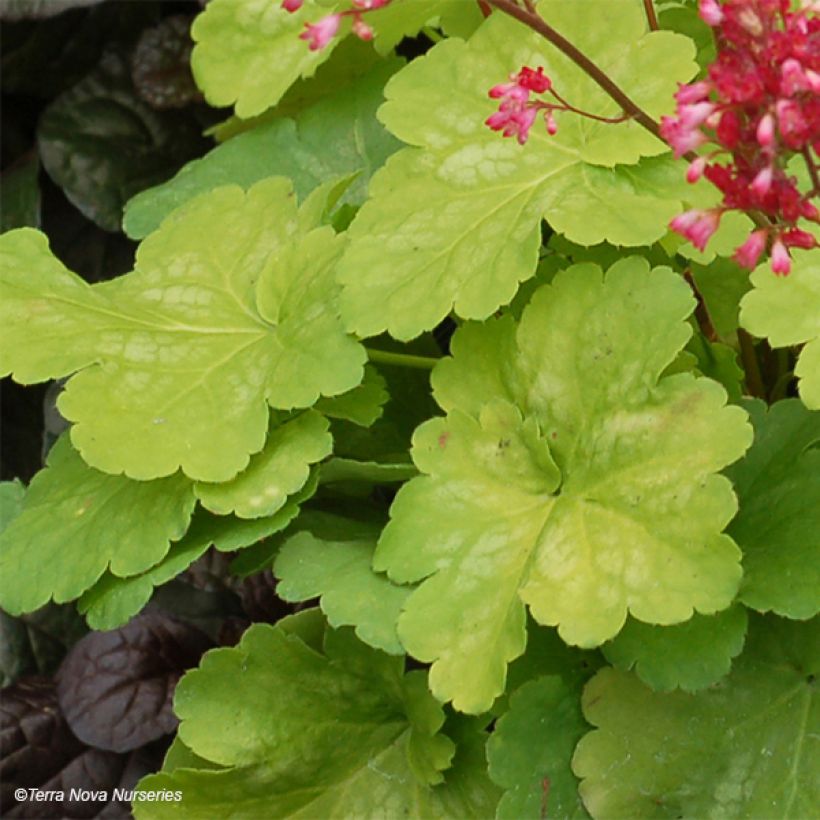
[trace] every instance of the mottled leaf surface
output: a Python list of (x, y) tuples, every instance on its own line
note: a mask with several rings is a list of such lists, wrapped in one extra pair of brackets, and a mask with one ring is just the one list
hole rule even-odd
[(667, 269), (651, 270), (644, 260), (633, 258), (616, 263), (604, 277), (597, 265), (572, 266), (536, 292), (517, 326), (511, 318), (463, 327), (452, 341), (453, 358), (442, 361), (433, 374), (434, 393), (448, 417), (423, 423), (414, 436), (413, 459), (422, 473), (399, 490), (373, 564), (397, 583), (425, 581), (409, 598), (399, 622), (399, 637), (410, 654), (433, 665), (429, 679), (433, 693), (464, 711), (481, 713), (504, 688), (506, 664), (525, 650), (525, 603), (539, 623), (557, 626), (565, 642), (594, 647), (619, 633), (628, 612), (646, 623), (671, 624), (728, 607), (736, 592), (741, 575), (737, 545), (721, 532), (738, 507), (729, 481), (715, 472), (740, 457), (751, 442), (751, 429), (741, 408), (725, 406), (726, 392), (715, 382), (686, 373), (659, 378), (691, 334), (685, 320), (694, 306), (686, 282)]
[(245, 192), (234, 186), (218, 189), (189, 202), (139, 246), (134, 273), (91, 287), (64, 268), (50, 253), (42, 234), (24, 229), (0, 237), (2, 352), (1, 371), (24, 383), (73, 374), (58, 402), (61, 413), (73, 423), (71, 439), (89, 465), (143, 480), (168, 475), (180, 468), (191, 478), (213, 482), (231, 480), (265, 444), (270, 405), (284, 409), (310, 406), (322, 395), (337, 395), (361, 383), (365, 350), (344, 333), (337, 317), (332, 270), (343, 243), (328, 227), (297, 233), (298, 213), (289, 181), (273, 177)]
[[(559, 132), (551, 137), (538, 122), (524, 147), (488, 129), (484, 122), (496, 106), (486, 95), (489, 87), (525, 65), (544, 68), (557, 90), (576, 107), (604, 116), (618, 116), (618, 106), (575, 65), (539, 36), (505, 15), (493, 14), (467, 42), (449, 38), (399, 72), (388, 84), (380, 118), (397, 137), (413, 146), (396, 154), (372, 180), (370, 198), (351, 225), (351, 243), (340, 268), (343, 313), (349, 328), (367, 337), (385, 330), (397, 338), (409, 339), (434, 326), (453, 309), (464, 318), (483, 319), (512, 298), (519, 283), (535, 273), (542, 216), (557, 231), (582, 245), (605, 241), (630, 246), (649, 244), (665, 235), (667, 223), (685, 197), (678, 164), (665, 157), (637, 164), (641, 158), (660, 156), (668, 149), (634, 121), (608, 125), (571, 114), (559, 116)], [(552, 26), (585, 52), (595, 54), (598, 65), (647, 110), (656, 115), (668, 111), (676, 83), (689, 79), (696, 69), (691, 41), (671, 32), (647, 32), (641, 4), (632, 0), (589, 0), (583, 3), (543, 0), (538, 9)], [(659, 73), (648, 66), (661, 59), (666, 70)]]

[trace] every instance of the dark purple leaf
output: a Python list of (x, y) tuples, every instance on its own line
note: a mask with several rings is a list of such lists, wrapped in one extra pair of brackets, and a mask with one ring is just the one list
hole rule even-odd
[(193, 102), (202, 100), (202, 95), (196, 85), (190, 67), (190, 57), (193, 44), (189, 32), (192, 17), (178, 15), (164, 19), (159, 25), (143, 31), (133, 54), (131, 63), (134, 86), (139, 96), (156, 109), (182, 108)]
[(172, 712), (173, 693), (178, 679), (185, 670), (196, 665), (202, 653), (212, 646), (210, 639), (197, 628), (166, 615), (148, 611), (135, 618), (124, 627), (108, 632), (94, 632), (81, 639), (69, 653), (59, 670), (57, 692), (60, 706), (73, 733), (84, 742), (102, 749), (123, 752), (135, 749), (174, 730), (178, 722)]

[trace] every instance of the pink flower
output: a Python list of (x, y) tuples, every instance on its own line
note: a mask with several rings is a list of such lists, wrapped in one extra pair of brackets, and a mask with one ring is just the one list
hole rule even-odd
[(722, 21), (724, 16), (719, 3), (715, 0), (700, 0), (699, 5), (699, 13), (702, 19), (710, 26), (718, 26)]
[(700, 179), (703, 173), (707, 163), (707, 158), (703, 157), (699, 157), (692, 161), (688, 167), (686, 175), (687, 182), (694, 183)]
[(549, 135), (553, 136), (557, 133), (558, 127), (557, 122), (552, 111), (550, 110), (546, 110), (544, 115), (546, 128)]
[(497, 99), (499, 98), (524, 102), (529, 99), (529, 91), (520, 86), (516, 81), (494, 85), (489, 91), (487, 95), (491, 98)]
[(789, 274), (791, 270), (791, 259), (788, 250), (781, 240), (776, 240), (772, 248), (771, 257), (771, 266), (772, 270), (775, 274), (784, 276)]
[(766, 247), (767, 237), (767, 232), (764, 228), (751, 233), (744, 243), (736, 250), (733, 258), (740, 266), (750, 270), (754, 269), (757, 265), (760, 258)]
[(352, 25), (352, 33), (360, 39), (364, 41), (369, 41), (373, 39), (374, 33), (372, 28), (362, 20), (360, 16), (356, 16)]
[(693, 84), (680, 84), (675, 96), (676, 101), (682, 105), (686, 105), (700, 102), (708, 96), (712, 88), (711, 84), (706, 81), (701, 81)]
[(663, 138), (674, 150), (675, 157), (678, 158), (704, 144), (707, 140), (705, 134), (696, 127), (686, 127), (678, 120), (672, 117), (664, 116), (661, 121), (660, 131)]
[(527, 107), (522, 104), (512, 103), (502, 105), (499, 111), (489, 117), (485, 122), (491, 129), (502, 132), (504, 137), (516, 136), (519, 144), (523, 145), (527, 141), (530, 129), (537, 115), (537, 108)]
[(774, 118), (769, 112), (763, 116), (758, 124), (756, 131), (756, 137), (758, 144), (762, 147), (767, 148), (773, 145), (775, 134), (775, 123)]
[(515, 79), (521, 88), (538, 93), (543, 93), (549, 90), (552, 85), (551, 79), (547, 76), (543, 74), (543, 68), (539, 67), (535, 70), (525, 66), (521, 70)]
[(300, 38), (308, 42), (310, 50), (315, 51), (323, 49), (338, 32), (341, 19), (341, 15), (337, 13), (328, 15), (322, 18), (315, 24), (305, 23), (305, 31), (300, 34)]
[(788, 247), (796, 247), (804, 249), (812, 249), (818, 246), (816, 238), (811, 234), (798, 228), (794, 228), (784, 232), (781, 236), (782, 243)]
[(805, 90), (809, 88), (809, 82), (804, 72), (803, 67), (799, 61), (793, 58), (790, 58), (785, 60), (781, 66), (781, 93), (788, 97), (799, 91)]
[(304, 0), (282, 0), (281, 7), (287, 11), (293, 13), (299, 10), (303, 4)]
[(392, 0), (352, 0), (353, 7), (360, 10), (369, 11), (384, 7), (389, 4)]
[(750, 184), (750, 189), (758, 196), (762, 198), (768, 193), (771, 187), (773, 178), (773, 170), (771, 166), (767, 166), (758, 172)]
[(699, 250), (704, 251), (707, 243), (719, 226), (720, 218), (720, 211), (710, 211), (690, 210), (679, 215), (670, 222), (670, 228), (683, 236)]

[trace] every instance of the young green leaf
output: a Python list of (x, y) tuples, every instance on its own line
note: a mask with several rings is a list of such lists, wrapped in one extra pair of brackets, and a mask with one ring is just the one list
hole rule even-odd
[(365, 369), (362, 383), (346, 393), (333, 397), (319, 399), (315, 408), (325, 415), (334, 418), (344, 419), (362, 427), (369, 427), (377, 421), (382, 415), (384, 406), (390, 397), (384, 377), (371, 365), (367, 365)]
[(332, 627), (354, 626), (357, 637), (369, 645), (391, 654), (404, 654), (396, 632), (396, 624), (402, 608), (410, 592), (409, 588), (395, 585), (384, 576), (373, 571), (371, 564), (379, 529), (375, 529), (370, 537), (351, 540), (341, 538), (332, 540), (320, 538), (308, 531), (302, 531), (284, 543), (275, 561), (273, 571), (278, 579), (277, 594), (286, 601), (304, 601), (320, 597), (320, 605)]
[[(503, 14), (493, 14), (467, 43), (453, 39), (441, 43), (398, 73), (389, 83), (380, 117), (396, 136), (415, 147), (398, 152), (372, 179), (370, 198), (351, 225), (351, 244), (341, 264), (342, 310), (348, 327), (365, 337), (387, 330), (396, 338), (409, 339), (434, 326), (453, 309), (464, 318), (483, 319), (512, 299), (518, 283), (534, 275), (543, 216), (555, 230), (584, 245), (608, 240), (617, 245), (648, 245), (666, 234), (666, 225), (686, 197), (679, 164), (666, 157), (635, 164), (642, 158), (663, 154), (667, 147), (630, 118), (619, 124), (597, 122), (571, 113), (561, 114), (558, 133), (550, 137), (543, 128), (534, 128), (525, 147), (488, 130), (484, 122), (494, 107), (486, 91), (524, 64), (545, 69), (556, 89), (576, 107), (601, 116), (619, 116), (618, 106), (574, 64), (543, 39)], [(538, 7), (550, 24), (583, 50), (596, 54), (597, 63), (654, 116), (668, 109), (676, 84), (695, 73), (694, 48), (688, 38), (669, 32), (647, 32), (640, 4), (631, 0), (588, 0), (582, 4), (547, 0)], [(663, 73), (649, 67), (663, 54)]]
[(743, 551), (744, 576), (739, 595), (741, 601), (759, 611), (772, 611), (791, 618), (805, 619), (820, 613), (820, 451), (816, 446), (820, 439), (820, 412), (809, 411), (796, 398), (775, 403), (768, 410), (762, 401), (748, 401), (744, 403), (755, 429), (755, 441), (745, 458), (727, 470), (739, 497), (740, 511), (727, 529)]
[(796, 258), (791, 272), (786, 278), (774, 275), (767, 264), (756, 269), (751, 277), (753, 288), (741, 301), (740, 324), (755, 336), (766, 337), (772, 347), (777, 348), (805, 343), (795, 369), (795, 375), (799, 377), (800, 396), (809, 409), (820, 409), (820, 261), (816, 251)]
[(69, 272), (49, 253), (44, 236), (31, 230), (14, 231), (0, 238), (0, 322), (3, 332), (1, 371), (24, 383), (73, 374), (59, 400), (60, 412), (74, 423), (71, 439), (89, 464), (104, 471), (144, 479), (168, 475), (180, 468), (192, 479), (213, 482), (231, 480), (265, 444), (270, 405), (284, 409), (310, 406), (322, 395), (337, 395), (360, 383), (366, 352), (344, 333), (335, 312), (333, 267), (343, 242), (328, 227), (296, 235), (298, 212), (289, 181), (273, 177), (244, 192), (238, 187), (221, 188), (198, 197), (173, 214), (139, 247), (134, 273), (91, 287)]
[(687, 620), (695, 610), (710, 614), (730, 604), (740, 581), (739, 549), (721, 533), (737, 508), (730, 482), (714, 473), (741, 456), (752, 440), (744, 410), (725, 406), (726, 392), (715, 382), (686, 373), (660, 378), (692, 332), (685, 320), (693, 308), (691, 293), (682, 278), (634, 257), (615, 264), (604, 277), (596, 265), (573, 266), (535, 293), (517, 328), (511, 319), (488, 323), (486, 340), (480, 327), (468, 326), (454, 338), (454, 356), (433, 378), (436, 397), (449, 416), (423, 424), (414, 436), (413, 458), (424, 475), (409, 482), (397, 494), (373, 564), (398, 583), (424, 581), (409, 598), (399, 622), (399, 637), (410, 654), (433, 665), (429, 679), (433, 693), (464, 711), (480, 713), (503, 691), (506, 664), (525, 650), (524, 603), (539, 623), (556, 626), (566, 642), (592, 648), (619, 633), (628, 612), (647, 623), (670, 624)]
[(180, 539), (187, 529), (195, 503), (191, 482), (179, 475), (151, 482), (137, 482), (122, 476), (111, 476), (88, 467), (72, 447), (67, 436), (62, 436), (50, 451), (46, 467), (35, 476), (26, 493), (22, 511), (0, 535), (0, 607), (13, 614), (33, 611), (52, 598), (59, 603), (75, 599), (95, 583), (108, 568), (117, 576), (136, 575), (157, 564), (168, 552), (171, 542)]
[(195, 486), (196, 495), (205, 508), (219, 515), (231, 513), (240, 518), (258, 518), (271, 516), (284, 506), (289, 497), (304, 486), (310, 475), (311, 466), (332, 453), (332, 440), (327, 419), (312, 409), (280, 424), (272, 420), (267, 441), (263, 450), (251, 457), (248, 467), (231, 481), (215, 484), (199, 482)]
[(525, 684), (511, 696), (509, 710), (499, 719), (487, 745), (489, 773), (493, 780), (506, 789), (497, 809), (496, 820), (518, 820), (554, 817), (570, 820), (588, 817), (578, 794), (578, 782), (569, 765), (576, 744), (589, 728), (581, 713), (580, 686), (574, 687), (561, 677), (549, 675), (540, 677)]
[(748, 644), (725, 682), (697, 694), (655, 693), (629, 673), (605, 668), (589, 683), (583, 695), (584, 717), (597, 728), (580, 741), (573, 760), (573, 770), (582, 779), (581, 796), (593, 818), (632, 817), (752, 817), (805, 818), (813, 816), (820, 801), (820, 783), (816, 775), (816, 762), (820, 753), (820, 712), (815, 679), (820, 670), (818, 619), (802, 623), (757, 616), (751, 618)]
[(747, 613), (742, 606), (736, 605), (709, 617), (697, 614), (684, 623), (661, 627), (630, 620), (613, 640), (602, 647), (603, 654), (617, 669), (634, 670), (638, 677), (655, 691), (666, 691), (679, 688), (690, 693), (710, 686), (728, 674), (732, 661), (742, 650), (747, 628)]
[(136, 804), (138, 818), (195, 817), (207, 812), (265, 816), (358, 816), (415, 814), (427, 817), (486, 817), (492, 813), (495, 794), (479, 761), (448, 773), (455, 745), (440, 732), (445, 716), (425, 687), (423, 672), (402, 673), (403, 662), (358, 643), (351, 630), (327, 631), (323, 640), (303, 617), (301, 613), (292, 631), (290, 618), (276, 626), (253, 625), (236, 648), (211, 651), (178, 685), (175, 704), (181, 722), (179, 737), (197, 755), (221, 766), (219, 771), (180, 769), (146, 778), (140, 787), (182, 789), (183, 801), (173, 806)]

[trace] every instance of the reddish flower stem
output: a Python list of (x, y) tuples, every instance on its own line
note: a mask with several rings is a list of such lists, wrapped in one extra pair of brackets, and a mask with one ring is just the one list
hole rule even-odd
[(753, 341), (747, 331), (739, 327), (737, 334), (740, 350), (741, 359), (745, 373), (746, 386), (749, 394), (757, 398), (766, 398), (766, 393)]
[(512, 0), (487, 0), (487, 2), (530, 28), (550, 42), (584, 71), (641, 126), (660, 139), (659, 124), (641, 108), (588, 57), (553, 28), (539, 15), (519, 6)]
[(650, 30), (655, 31), (659, 29), (659, 25), (653, 3), (653, 0), (643, 0), (643, 3), (648, 23)]
[(804, 147), (802, 153), (806, 163), (812, 183), (813, 190), (809, 192), (809, 196), (816, 196), (820, 190), (820, 178), (818, 178), (818, 170), (812, 158), (808, 147)]

